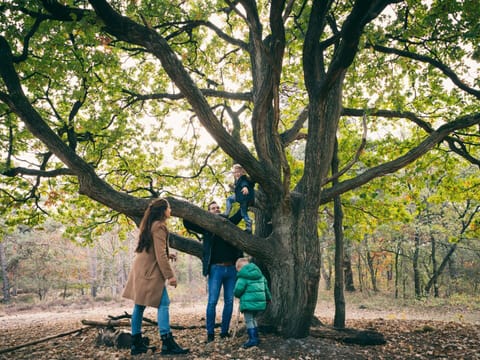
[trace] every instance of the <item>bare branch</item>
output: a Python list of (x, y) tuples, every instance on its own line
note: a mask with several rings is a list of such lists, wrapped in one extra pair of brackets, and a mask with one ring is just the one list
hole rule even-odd
[[(358, 109), (344, 108), (342, 116), (363, 116), (365, 111), (371, 116), (376, 116), (388, 118), (402, 118), (410, 120), (429, 134), (433, 132), (434, 130), (430, 124), (411, 112), (405, 111), (400, 111), (382, 110), (372, 109), (362, 110)], [(472, 156), (469, 152), (463, 140), (457, 137), (447, 136), (444, 140), (448, 144), (450, 149), (473, 164), (480, 166), (480, 160)], [(475, 137), (475, 134), (471, 135)]]
[(464, 116), (441, 126), (436, 130), (432, 132), (429, 136), (418, 145), (402, 156), (396, 159), (370, 169), (355, 178), (349, 179), (339, 183), (338, 185), (322, 191), (321, 203), (329, 202), (336, 195), (341, 194), (365, 184), (375, 178), (392, 173), (402, 168), (416, 160), (442, 141), (450, 134), (456, 130), (467, 128), (476, 125), (480, 124), (480, 113)]
[(35, 176), (45, 178), (51, 178), (59, 176), (68, 175), (75, 175), (73, 171), (67, 168), (58, 169), (52, 170), (40, 170), (28, 168), (20, 167), (16, 167), (5, 170), (0, 174), (10, 177), (14, 177), (18, 175)]
[(445, 75), (459, 88), (468, 93), (474, 96), (478, 99), (480, 99), (480, 90), (473, 88), (469, 86), (459, 78), (455, 72), (446, 65), (439, 61), (423, 55), (418, 54), (408, 51), (396, 49), (374, 44), (368, 44), (367, 47), (371, 47), (377, 51), (390, 54), (394, 54), (400, 56), (427, 63), (435, 67), (441, 71)]
[(362, 139), (360, 144), (357, 150), (355, 155), (351, 160), (351, 161), (347, 163), (343, 169), (334, 174), (330, 177), (326, 179), (322, 182), (322, 186), (337, 179), (348, 171), (358, 160), (366, 144), (367, 130), (366, 117), (366, 113), (364, 113), (364, 115), (362, 119), (363, 130)]

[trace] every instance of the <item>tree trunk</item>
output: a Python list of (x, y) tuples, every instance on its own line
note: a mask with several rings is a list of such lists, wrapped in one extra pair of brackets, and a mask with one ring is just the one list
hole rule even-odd
[(324, 287), (326, 291), (329, 291), (331, 288), (331, 272), (330, 267), (329, 265), (329, 270), (326, 270), (325, 267), (325, 261), (322, 261), (321, 266), (321, 272), (323, 277), (325, 281), (325, 285)]
[[(344, 245), (343, 222), (343, 212), (340, 195), (334, 196), (334, 222), (335, 244), (335, 273), (334, 294), (335, 304), (334, 327), (339, 328), (345, 328), (345, 299), (343, 290), (344, 288)], [(339, 169), (338, 152), (338, 141), (335, 145), (334, 155), (332, 161), (332, 174), (337, 174)], [(334, 182), (334, 184), (338, 182), (337, 178)]]
[(414, 252), (412, 261), (413, 261), (414, 284), (415, 290), (415, 296), (417, 299), (421, 298), (422, 292), (421, 294), (420, 276), (419, 263), (420, 241), (418, 231), (416, 231), (414, 237)]
[(354, 283), (354, 279), (352, 267), (352, 263), (350, 255), (346, 252), (345, 251), (344, 260), (344, 270), (345, 286), (345, 290), (349, 292), (355, 292), (356, 290)]
[(97, 248), (95, 247), (92, 249), (90, 249), (90, 277), (91, 291), (91, 295), (94, 299), (97, 295), (98, 286), (97, 279)]
[(363, 285), (362, 263), (362, 261), (361, 250), (359, 246), (357, 246), (357, 259), (358, 257), (357, 266), (357, 270), (359, 287), (360, 291), (363, 291), (364, 286)]
[[(303, 338), (309, 335), (310, 325), (313, 318), (318, 296), (318, 288), (320, 276), (320, 246), (316, 226), (317, 212), (306, 217), (303, 211), (296, 209), (287, 215), (276, 215), (272, 217), (276, 230), (268, 240), (279, 245), (273, 248), (274, 253), (267, 259), (257, 259), (264, 262), (271, 280), (272, 303), (264, 319), (286, 338)], [(271, 261), (267, 263), (263, 260)]]
[[(431, 235), (430, 233), (431, 245), (431, 254), (432, 264), (433, 274), (436, 274), (438, 270), (438, 266), (436, 258), (436, 240), (432, 233)], [(438, 282), (436, 276), (433, 281), (434, 295), (435, 298), (438, 298), (439, 296)]]
[(425, 293), (428, 293), (433, 285), (437, 280), (438, 278), (443, 272), (449, 260), (455, 251), (458, 245), (458, 243), (453, 243), (448, 252), (445, 256), (437, 270), (432, 276), (431, 278), (425, 287)]
[(10, 288), (7, 270), (7, 261), (5, 251), (4, 243), (0, 241), (0, 266), (2, 273), (2, 278), (3, 288), (2, 286), (3, 300), (5, 302), (9, 302), (10, 300)]
[(394, 261), (394, 290), (395, 296), (394, 294), (395, 299), (397, 299), (399, 295), (399, 278), (400, 274), (399, 269), (399, 262), (401, 249), (401, 245), (399, 244), (395, 252)]
[(368, 238), (369, 237), (365, 236), (366, 252), (366, 254), (367, 264), (371, 280), (372, 287), (373, 291), (377, 292), (378, 291), (376, 279), (376, 272), (374, 264), (374, 259), (370, 251), (369, 250), (368, 242)]

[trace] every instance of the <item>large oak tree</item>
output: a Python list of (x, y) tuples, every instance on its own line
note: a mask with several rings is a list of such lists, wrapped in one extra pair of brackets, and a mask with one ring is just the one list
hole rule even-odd
[[(63, 197), (58, 189), (74, 191), (138, 222), (149, 198), (160, 195), (169, 178), (161, 174), (162, 148), (157, 145), (170, 135), (163, 121), (174, 114), (194, 114), (186, 120), (178, 116), (178, 128), (203, 127), (218, 147), (203, 159), (191, 158), (191, 179), (206, 179), (212, 157), (225, 155), (242, 165), (258, 185), (254, 236), (176, 196), (170, 197), (173, 215), (187, 219), (217, 233), (255, 257), (269, 273), (274, 298), (268, 319), (287, 337), (306, 337), (316, 304), (320, 272), (319, 208), (342, 194), (405, 167), (435, 147), (452, 152), (479, 166), (478, 140), (479, 108), (478, 48), (479, 50), (478, 1), (402, 1), (398, 0), (306, 1), (256, 1), (252, 0), (189, 2), (176, 0), (3, 1), (0, 7), (0, 116), (2, 156), (2, 202), (5, 212), (27, 199), (42, 208), (42, 195), (52, 202)], [(201, 249), (196, 241), (174, 235), (173, 247), (199, 256)], [(391, 151), (372, 158), (379, 140), (390, 145)], [(333, 151), (338, 140), (339, 172), (331, 174)], [(357, 148), (343, 146), (342, 137), (357, 141)], [(28, 152), (36, 155), (20, 165), (17, 158)], [(362, 161), (362, 151), (369, 151), (369, 161)], [(366, 141), (364, 133), (372, 134), (374, 142)], [(196, 153), (196, 142), (185, 153)]]

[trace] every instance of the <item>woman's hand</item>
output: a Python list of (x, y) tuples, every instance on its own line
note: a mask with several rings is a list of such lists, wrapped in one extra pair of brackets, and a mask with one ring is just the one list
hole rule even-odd
[(167, 279), (168, 285), (172, 286), (176, 288), (177, 286), (177, 281), (176, 277), (172, 277), (172, 278)]

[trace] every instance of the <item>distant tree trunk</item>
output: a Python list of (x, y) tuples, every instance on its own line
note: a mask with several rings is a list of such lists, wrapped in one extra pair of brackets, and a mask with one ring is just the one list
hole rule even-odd
[(363, 291), (364, 287), (363, 281), (362, 266), (362, 260), (361, 251), (360, 247), (357, 246), (357, 252), (358, 254), (357, 259), (358, 259), (357, 264), (357, 273), (358, 277), (359, 289), (361, 291)]
[(378, 291), (376, 279), (376, 274), (375, 267), (373, 262), (373, 258), (370, 251), (368, 250), (366, 254), (367, 258), (367, 263), (371, 281), (373, 291), (377, 292)]
[(346, 251), (344, 258), (344, 268), (345, 286), (345, 290), (349, 292), (355, 292), (356, 290), (354, 284), (354, 279), (353, 275), (352, 264), (350, 255)]
[(414, 284), (415, 292), (415, 296), (417, 299), (421, 298), (422, 294), (420, 280), (419, 260), (420, 244), (420, 239), (418, 231), (415, 231), (414, 240), (414, 252), (412, 261), (413, 261)]
[(95, 246), (92, 250), (91, 248), (89, 252), (90, 254), (90, 276), (91, 296), (96, 299), (98, 287), (97, 278), (97, 250)]
[[(335, 244), (335, 273), (334, 294), (335, 304), (334, 327), (339, 328), (345, 328), (345, 309), (344, 286), (344, 264), (345, 256), (344, 258), (343, 211), (341, 201), (341, 197), (338, 195), (334, 197), (334, 222)], [(332, 174), (337, 174), (339, 166), (338, 153), (338, 143), (336, 140), (335, 145), (334, 154), (332, 160)], [(334, 184), (339, 182), (335, 179)]]
[(457, 279), (458, 277), (458, 272), (455, 259), (454, 257), (450, 257), (448, 261), (449, 279), (450, 279), (449, 284), (453, 283), (452, 288), (453, 286), (453, 292), (457, 293), (459, 292)]
[[(329, 291), (331, 288), (332, 287), (331, 282), (332, 271), (331, 268), (331, 263), (330, 261), (326, 262), (324, 259), (321, 264), (321, 272), (323, 277), (325, 281), (325, 290)], [(326, 269), (326, 264), (327, 262), (328, 269)]]
[(11, 288), (12, 286), (11, 294), (13, 297), (17, 296), (18, 291), (17, 274), (18, 268), (18, 264), (16, 264), (12, 266), (10, 270), (12, 275)]
[(188, 283), (190, 286), (193, 282), (193, 267), (192, 269), (193, 257), (190, 255), (188, 255), (188, 259), (189, 257), (187, 272), (188, 270)]
[(454, 243), (450, 248), (437, 270), (432, 276), (425, 287), (425, 293), (428, 293), (432, 287), (435, 282), (436, 282), (438, 278), (443, 272), (448, 263), (449, 260), (452, 256), (456, 249), (458, 245), (458, 243)]
[(376, 277), (376, 270), (374, 264), (374, 258), (371, 253), (369, 249), (368, 242), (368, 238), (369, 237), (365, 236), (366, 252), (366, 256), (368, 269), (370, 274), (371, 282), (373, 291), (377, 292), (378, 291)]
[[(431, 256), (432, 264), (433, 274), (436, 274), (438, 269), (437, 270), (438, 267), (436, 257), (436, 240), (432, 233), (431, 235), (430, 233), (431, 245)], [(434, 295), (435, 298), (438, 298), (439, 296), (438, 282), (436, 276), (433, 281)], [(428, 292), (427, 288), (426, 290), (425, 288), (426, 292)]]
[(399, 278), (400, 274), (399, 269), (399, 263), (401, 250), (401, 246), (402, 245), (398, 244), (395, 252), (394, 261), (394, 293), (395, 293), (394, 297), (397, 299), (399, 295)]
[(10, 288), (7, 270), (7, 261), (5, 251), (4, 243), (0, 241), (0, 265), (2, 273), (2, 278), (3, 288), (2, 286), (3, 300), (5, 302), (9, 302), (10, 300)]

